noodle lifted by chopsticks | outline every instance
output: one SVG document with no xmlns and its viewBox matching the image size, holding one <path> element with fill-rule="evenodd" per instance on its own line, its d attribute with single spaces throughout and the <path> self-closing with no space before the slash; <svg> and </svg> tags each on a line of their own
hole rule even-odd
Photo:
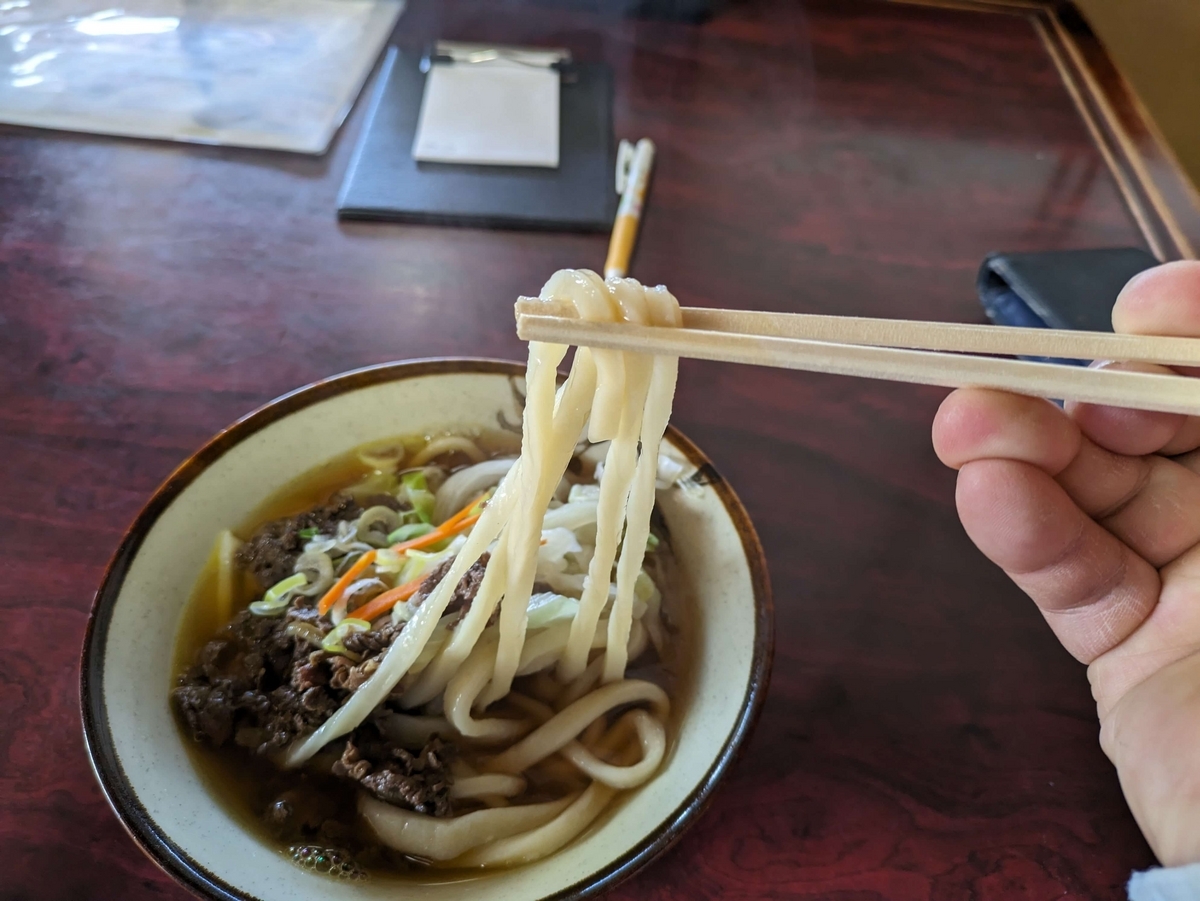
<svg viewBox="0 0 1200 901">
<path fill-rule="evenodd" d="M 568 346 L 530 342 L 521 455 L 501 483 L 445 575 L 385 653 L 376 672 L 318 730 L 295 743 L 286 755 L 287 766 L 299 766 L 335 739 L 352 731 L 384 703 L 421 657 L 465 572 L 487 552 L 491 553 L 477 596 L 433 659 L 407 682 L 399 703 L 410 710 L 440 699 L 447 726 L 462 737 L 501 744 L 488 769 L 502 777 L 470 783 L 509 791 L 511 780 L 556 754 L 592 783 L 581 793 L 547 803 L 497 807 L 440 821 L 367 798 L 360 807 L 381 839 L 403 853 L 469 866 L 504 865 L 532 860 L 553 852 L 586 828 L 616 792 L 642 784 L 654 774 L 665 752 L 666 693 L 653 683 L 624 679 L 627 662 L 648 645 L 648 629 L 635 616 L 635 590 L 649 535 L 660 447 L 670 413 L 676 384 L 677 358 L 579 348 L 565 384 L 557 387 L 557 372 Z M 586 426 L 590 442 L 609 442 L 596 509 L 596 541 L 575 618 L 527 636 L 527 620 L 546 512 Z M 603 279 L 586 269 L 556 272 L 541 291 L 541 300 L 571 303 L 582 320 L 676 327 L 681 322 L 678 303 L 664 287 L 648 288 L 631 279 Z M 527 698 L 525 708 L 542 713 L 532 722 L 486 715 L 487 706 L 511 693 L 514 677 L 543 672 L 558 684 L 558 710 Z M 633 704 L 651 708 L 625 714 L 607 731 L 602 721 L 612 710 Z M 576 739 L 595 723 L 599 736 L 590 749 Z M 498 609 L 498 627 L 487 625 Z"/>
</svg>

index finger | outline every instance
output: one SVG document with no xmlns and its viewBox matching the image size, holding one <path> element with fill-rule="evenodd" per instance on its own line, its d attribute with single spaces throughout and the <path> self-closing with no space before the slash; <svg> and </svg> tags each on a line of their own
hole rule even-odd
<svg viewBox="0 0 1200 901">
<path fill-rule="evenodd" d="M 1132 278 L 1119 295 L 1112 313 L 1114 331 L 1122 333 L 1190 337 L 1200 337 L 1200 261 L 1176 261 L 1149 269 Z M 1138 456 L 1154 453 L 1177 455 L 1200 448 L 1200 419 L 1180 415 L 1128 410 L 1083 404 L 1069 405 L 1072 416 L 1085 434 L 1100 446 L 1116 453 Z M 1133 364 L 1121 364 L 1120 368 L 1147 369 Z M 1179 370 L 1188 374 L 1200 374 L 1195 371 Z"/>
<path fill-rule="evenodd" d="M 1175 261 L 1160 265 L 1134 276 L 1121 291 L 1111 315 L 1114 331 L 1121 333 L 1189 337 L 1200 337 L 1200 261 Z"/>
</svg>

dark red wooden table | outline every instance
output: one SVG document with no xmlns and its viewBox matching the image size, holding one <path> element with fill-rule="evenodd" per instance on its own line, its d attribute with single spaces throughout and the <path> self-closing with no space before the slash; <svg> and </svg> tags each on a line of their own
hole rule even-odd
<svg viewBox="0 0 1200 901">
<path fill-rule="evenodd" d="M 524 357 L 513 331 L 511 302 L 560 267 L 601 266 L 605 237 L 337 223 L 333 202 L 361 123 L 361 106 L 324 160 L 0 128 L 0 635 L 0 895 L 5 899 L 149 899 L 187 896 L 140 854 L 105 804 L 84 758 L 77 707 L 77 657 L 92 593 L 121 533 L 159 482 L 210 434 L 268 399 L 316 378 L 382 360 L 448 354 Z M 778 648 L 769 702 L 746 754 L 704 818 L 668 855 L 614 893 L 613 898 L 1120 899 L 1129 870 L 1153 863 L 1103 755 L 1084 669 L 1060 649 L 1031 604 L 969 544 L 953 512 L 954 476 L 935 461 L 927 435 L 941 390 L 687 361 L 683 366 L 674 421 L 705 448 L 745 500 L 766 546 L 776 596 Z M 986 251 L 1141 244 L 1139 233 L 1029 20 L 1020 17 L 872 2 L 735 2 L 703 27 L 498 4 L 415 5 L 400 24 L 399 38 L 416 43 L 430 36 L 562 44 L 615 67 L 617 133 L 656 140 L 660 162 L 633 272 L 696 305 L 982 321 L 972 281 Z"/>
</svg>

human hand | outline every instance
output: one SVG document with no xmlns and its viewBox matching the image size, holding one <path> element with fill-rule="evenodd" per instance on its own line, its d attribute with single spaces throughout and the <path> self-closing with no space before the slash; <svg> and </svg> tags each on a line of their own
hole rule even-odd
<svg viewBox="0 0 1200 901">
<path fill-rule="evenodd" d="M 1100 745 L 1115 764 L 1127 802 L 1150 845 L 1164 866 L 1176 866 L 1200 860 L 1200 418 L 1069 403 L 1065 412 L 1047 401 L 979 388 L 953 392 L 940 407 L 933 426 L 934 449 L 945 464 L 959 470 L 956 498 L 960 519 L 973 542 L 1033 599 L 1066 649 L 1086 665 L 1101 724 Z M 1200 337 L 1200 262 L 1179 262 L 1157 267 L 1134 278 L 1122 292 L 1112 315 L 1117 332 Z M 1122 364 L 1122 368 L 1161 372 L 1160 366 Z"/>
</svg>

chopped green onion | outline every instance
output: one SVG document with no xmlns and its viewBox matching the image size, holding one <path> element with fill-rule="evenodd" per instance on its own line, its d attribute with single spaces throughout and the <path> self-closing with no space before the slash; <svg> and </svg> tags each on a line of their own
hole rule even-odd
<svg viewBox="0 0 1200 901">
<path fill-rule="evenodd" d="M 409 500 L 413 507 L 413 511 L 421 522 L 432 523 L 435 500 L 433 493 L 429 491 L 427 481 L 423 469 L 405 473 L 401 477 L 401 484 L 407 494 Z"/>
<path fill-rule="evenodd" d="M 660 539 L 652 533 L 650 533 L 647 538 L 646 553 L 652 553 L 656 551 L 660 543 Z"/>
<path fill-rule="evenodd" d="M 252 614 L 259 616 L 277 616 L 283 614 L 289 605 L 286 601 L 282 603 L 273 604 L 267 604 L 261 601 L 256 601 L 249 604 L 249 609 Z"/>
<path fill-rule="evenodd" d="M 395 575 L 402 571 L 409 561 L 404 551 L 398 553 L 393 551 L 390 546 L 378 550 L 374 564 L 377 574 L 388 574 Z"/>
<path fill-rule="evenodd" d="M 265 592 L 261 600 L 250 604 L 249 608 L 252 614 L 262 616 L 271 616 L 281 614 L 290 604 L 289 593 L 307 584 L 309 578 L 303 573 L 298 573 L 277 583 Z"/>
<path fill-rule="evenodd" d="M 355 656 L 347 651 L 342 642 L 351 633 L 370 631 L 371 626 L 369 622 L 359 619 L 346 617 L 326 635 L 321 645 L 322 649 L 328 653 L 351 657 Z"/>
<path fill-rule="evenodd" d="M 273 586 L 264 594 L 263 601 L 267 603 L 275 602 L 287 593 L 297 588 L 302 587 L 308 583 L 307 575 L 303 573 L 298 573 L 279 582 Z"/>
<path fill-rule="evenodd" d="M 431 570 L 443 561 L 447 555 L 441 552 L 430 552 L 419 550 L 410 549 L 405 552 L 407 561 L 397 580 L 399 584 L 405 584 L 417 578 L 426 572 Z"/>
<path fill-rule="evenodd" d="M 414 509 L 421 522 L 428 523 L 432 523 L 435 502 L 435 498 L 433 494 L 429 492 L 410 492 L 410 499 L 414 505 Z"/>
<path fill-rule="evenodd" d="M 340 576 L 353 566 L 356 561 L 367 552 L 360 549 L 355 549 L 348 552 L 343 556 L 338 559 L 335 565 L 335 573 Z"/>
<path fill-rule="evenodd" d="M 302 529 L 297 533 L 301 539 L 310 540 L 320 533 L 318 529 L 314 527 Z"/>
<path fill-rule="evenodd" d="M 401 523 L 401 519 L 397 512 L 388 506 L 376 505 L 365 510 L 359 517 L 356 528 L 356 539 L 377 548 L 387 544 L 386 535 L 397 528 Z"/>
<path fill-rule="evenodd" d="M 386 537 L 389 544 L 394 544 L 410 540 L 428 534 L 434 530 L 433 524 L 425 522 L 417 522 L 403 525 L 392 532 Z"/>
<path fill-rule="evenodd" d="M 427 491 L 428 487 L 426 477 L 424 471 L 419 469 L 404 473 L 401 477 L 401 483 L 405 488 Z"/>
</svg>

